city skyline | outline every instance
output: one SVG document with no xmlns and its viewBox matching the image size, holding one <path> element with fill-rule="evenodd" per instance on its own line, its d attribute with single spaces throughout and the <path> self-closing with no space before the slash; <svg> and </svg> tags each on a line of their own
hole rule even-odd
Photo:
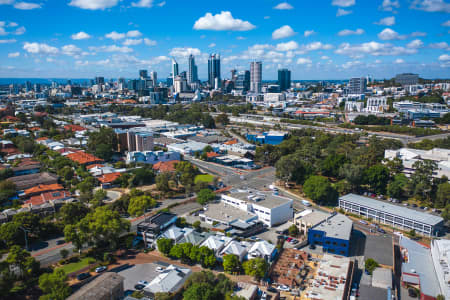
<svg viewBox="0 0 450 300">
<path fill-rule="evenodd" d="M 286 68 L 292 71 L 291 80 L 342 79 L 370 75 L 376 78 L 390 78 L 399 73 L 410 72 L 417 73 L 426 78 L 449 78 L 450 60 L 449 34 L 450 30 L 450 3 L 443 0 L 411 1 L 381 0 L 373 1 L 349 0 L 323 0 L 305 4 L 297 0 L 283 1 L 264 0 L 255 5 L 255 1 L 229 1 L 225 4 L 211 4 L 202 0 L 195 5 L 175 1 L 129 0 L 73 0 L 61 2 L 50 0 L 43 2 L 20 2 L 12 0 L 0 0 L 0 78 L 92 78 L 96 76 L 134 78 L 140 69 L 157 72 L 160 78 L 166 78 L 172 71 L 172 56 L 179 64 L 179 72 L 188 70 L 188 55 L 194 55 L 199 79 L 206 80 L 208 76 L 208 59 L 211 53 L 219 53 L 221 58 L 221 79 L 230 78 L 230 70 L 250 70 L 251 61 L 262 61 L 262 80 L 276 80 L 278 69 Z"/>
</svg>

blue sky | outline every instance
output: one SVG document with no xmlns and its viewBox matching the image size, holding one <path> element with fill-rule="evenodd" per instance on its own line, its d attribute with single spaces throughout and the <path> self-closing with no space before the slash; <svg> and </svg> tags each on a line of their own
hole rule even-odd
<svg viewBox="0 0 450 300">
<path fill-rule="evenodd" d="M 276 79 L 276 69 L 283 67 L 291 68 L 293 79 L 343 79 L 353 76 L 371 75 L 377 78 L 389 78 L 400 72 L 416 72 L 427 78 L 450 78 L 450 2 L 446 0 L 300 0 L 230 0 L 224 1 L 180 0 L 0 0 L 0 77 L 33 77 L 90 78 L 95 76 L 136 78 L 139 69 L 156 70 L 159 78 L 165 78 L 170 73 L 170 56 L 176 57 L 182 71 L 186 69 L 187 57 L 190 53 L 195 55 L 201 79 L 206 78 L 208 53 L 219 52 L 222 58 L 222 78 L 228 78 L 230 68 L 248 69 L 250 61 L 254 59 L 263 61 L 263 79 Z"/>
</svg>

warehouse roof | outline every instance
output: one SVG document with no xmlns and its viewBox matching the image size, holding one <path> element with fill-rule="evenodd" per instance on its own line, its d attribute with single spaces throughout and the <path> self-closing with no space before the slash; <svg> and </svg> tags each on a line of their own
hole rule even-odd
<svg viewBox="0 0 450 300">
<path fill-rule="evenodd" d="M 427 213 L 421 212 L 401 206 L 399 206 L 388 203 L 370 198 L 357 195 L 353 194 L 347 194 L 347 195 L 340 197 L 340 199 L 368 207 L 374 209 L 378 210 L 383 211 L 390 214 L 395 215 L 415 221 L 421 222 L 430 225 L 435 225 L 443 221 L 443 218 Z"/>
</svg>

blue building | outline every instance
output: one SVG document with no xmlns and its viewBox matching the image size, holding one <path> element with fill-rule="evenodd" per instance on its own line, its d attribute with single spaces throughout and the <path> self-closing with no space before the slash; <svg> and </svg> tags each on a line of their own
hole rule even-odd
<svg viewBox="0 0 450 300">
<path fill-rule="evenodd" d="M 262 144 L 279 145 L 282 141 L 286 139 L 288 135 L 287 132 L 271 131 L 267 132 L 259 133 L 248 133 L 246 136 L 247 140 L 253 142 Z"/>
<path fill-rule="evenodd" d="M 349 256 L 350 245 L 353 223 L 349 218 L 341 214 L 334 214 L 308 230 L 308 241 L 310 245 L 317 245 L 323 247 L 324 252 L 346 256 Z"/>
</svg>

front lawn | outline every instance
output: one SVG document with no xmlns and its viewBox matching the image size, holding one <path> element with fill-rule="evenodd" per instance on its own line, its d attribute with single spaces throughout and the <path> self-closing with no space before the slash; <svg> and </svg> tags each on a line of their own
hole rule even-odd
<svg viewBox="0 0 450 300">
<path fill-rule="evenodd" d="M 69 274 L 77 271 L 95 262 L 95 259 L 90 257 L 86 257 L 77 262 L 71 263 L 64 265 L 63 264 L 60 268 L 64 270 L 66 274 Z"/>
<path fill-rule="evenodd" d="M 200 175 L 197 175 L 194 180 L 194 183 L 197 184 L 199 182 L 204 182 L 209 183 L 213 182 L 214 178 L 214 176 L 210 174 L 204 174 Z"/>
</svg>

